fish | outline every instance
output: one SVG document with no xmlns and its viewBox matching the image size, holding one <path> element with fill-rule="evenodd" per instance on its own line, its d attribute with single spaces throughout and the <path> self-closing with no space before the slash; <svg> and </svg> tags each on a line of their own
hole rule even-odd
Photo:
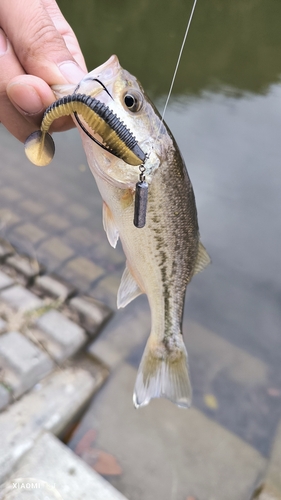
<svg viewBox="0 0 281 500">
<path fill-rule="evenodd" d="M 75 92 L 97 99 L 110 109 L 134 136 L 146 158 L 143 164 L 145 178 L 148 188 L 146 223 L 141 229 L 133 224 L 136 186 L 140 178 L 140 166 L 128 164 L 92 140 L 77 123 L 90 169 L 95 179 L 103 201 L 103 225 L 110 245 L 115 248 L 119 238 L 126 257 L 126 265 L 117 295 L 117 307 L 122 309 L 141 294 L 147 295 L 151 313 L 151 331 L 138 370 L 134 390 L 133 401 L 136 408 L 146 405 L 154 398 L 164 397 L 180 407 L 186 408 L 191 405 L 192 391 L 189 377 L 188 358 L 183 338 L 182 325 L 186 288 L 194 275 L 204 269 L 210 262 L 210 258 L 200 239 L 196 204 L 193 188 L 183 158 L 172 134 L 155 107 L 145 93 L 137 78 L 121 67 L 117 56 L 113 55 L 104 63 L 85 76 L 78 86 L 52 86 L 57 99 Z M 102 143 L 102 137 L 94 133 L 95 140 Z M 89 130 L 87 123 L 80 117 L 84 128 Z"/>
</svg>

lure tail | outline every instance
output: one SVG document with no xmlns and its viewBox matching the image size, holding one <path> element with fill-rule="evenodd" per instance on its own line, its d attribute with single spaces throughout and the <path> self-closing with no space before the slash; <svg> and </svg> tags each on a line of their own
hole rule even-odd
<svg viewBox="0 0 281 500">
<path fill-rule="evenodd" d="M 180 407 L 187 408 L 191 405 L 192 391 L 188 373 L 187 354 L 181 334 L 177 340 L 177 346 L 173 349 L 169 349 L 161 342 L 156 344 L 149 338 L 138 370 L 133 399 L 136 408 L 147 405 L 151 399 L 163 397 L 168 399 Z"/>
</svg>

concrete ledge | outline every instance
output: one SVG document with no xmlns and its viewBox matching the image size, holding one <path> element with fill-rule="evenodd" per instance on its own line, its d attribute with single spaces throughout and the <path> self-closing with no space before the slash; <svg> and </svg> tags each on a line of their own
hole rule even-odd
<svg viewBox="0 0 281 500">
<path fill-rule="evenodd" d="M 96 390 L 100 387 L 102 380 L 94 377 L 84 370 L 80 369 L 60 369 L 47 377 L 30 392 L 5 410 L 0 416 L 0 484 L 8 477 L 22 456 L 32 448 L 37 438 L 46 430 L 58 435 L 77 417 Z"/>
<path fill-rule="evenodd" d="M 20 462 L 17 468 L 12 475 L 1 488 L 0 499 L 11 500 L 21 500 L 28 494 L 28 500 L 44 500 L 47 498 L 51 500 L 76 500 L 80 499 L 87 500 L 126 500 L 125 497 L 87 465 L 78 457 L 54 436 L 46 433 L 39 438 L 32 449 Z"/>
</svg>

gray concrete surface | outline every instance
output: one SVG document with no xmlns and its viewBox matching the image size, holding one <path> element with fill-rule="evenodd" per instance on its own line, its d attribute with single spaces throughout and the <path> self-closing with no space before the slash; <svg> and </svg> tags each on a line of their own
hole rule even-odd
<svg viewBox="0 0 281 500">
<path fill-rule="evenodd" d="M 102 392 L 97 395 L 87 418 L 91 420 L 91 427 L 97 430 L 95 447 L 111 454 L 117 459 L 123 473 L 111 479 L 112 484 L 132 500 L 140 499 L 153 500 L 157 497 L 166 500 L 193 497 L 203 500 L 244 500 L 250 497 L 266 465 L 265 459 L 253 448 L 193 407 L 190 411 L 181 410 L 165 400 L 153 401 L 149 406 L 137 411 L 133 407 L 131 397 L 137 370 L 123 363 L 111 376 Z"/>
<path fill-rule="evenodd" d="M 0 500 L 20 500 L 24 499 L 33 500 L 56 500 L 125 500 L 127 499 L 73 453 L 53 435 L 47 433 L 39 437 L 31 451 L 21 460 L 12 475 L 0 489 Z"/>
<path fill-rule="evenodd" d="M 12 472 L 19 459 L 29 450 L 33 447 L 36 439 L 46 430 L 58 434 L 63 431 L 66 427 L 78 414 L 101 384 L 99 377 L 95 379 L 86 370 L 78 369 L 72 369 L 58 370 L 47 377 L 31 391 L 0 414 L 0 447 L 1 451 L 0 458 L 0 483 L 4 481 Z"/>
</svg>

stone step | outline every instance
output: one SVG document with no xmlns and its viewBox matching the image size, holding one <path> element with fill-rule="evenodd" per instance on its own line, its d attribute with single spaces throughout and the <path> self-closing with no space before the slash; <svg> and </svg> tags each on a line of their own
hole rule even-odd
<svg viewBox="0 0 281 500">
<path fill-rule="evenodd" d="M 104 479 L 87 465 L 66 446 L 62 443 L 53 435 L 46 433 L 39 437 L 33 448 L 20 462 L 10 478 L 5 482 L 0 491 L 0 498 L 7 500 L 22 500 L 28 494 L 28 500 L 43 500 L 47 499 L 68 500 L 126 500 L 126 498 Z"/>
<path fill-rule="evenodd" d="M 45 430 L 57 435 L 63 432 L 71 422 L 75 420 L 94 393 L 104 381 L 99 373 L 94 379 L 86 370 L 75 369 L 59 369 L 47 377 L 31 391 L 0 414 L 0 484 L 8 477 L 23 455 L 32 448 L 36 440 Z"/>
</svg>

